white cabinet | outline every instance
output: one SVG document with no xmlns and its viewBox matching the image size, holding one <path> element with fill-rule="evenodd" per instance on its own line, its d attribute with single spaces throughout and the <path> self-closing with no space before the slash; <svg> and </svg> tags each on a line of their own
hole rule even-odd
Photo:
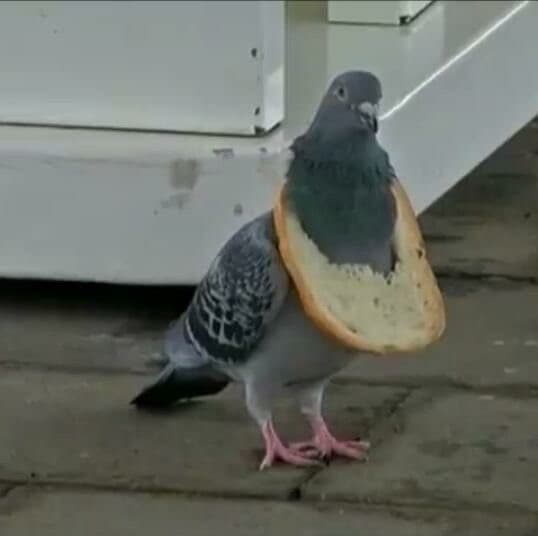
<svg viewBox="0 0 538 536">
<path fill-rule="evenodd" d="M 368 69 L 376 73 L 384 85 L 379 138 L 387 149 L 417 211 L 421 212 L 536 114 L 538 107 L 536 52 L 538 48 L 538 1 L 436 1 L 409 25 L 328 24 L 326 2 L 292 1 L 286 3 L 286 116 L 280 127 L 263 136 L 213 135 L 216 131 L 251 133 L 257 124 L 265 128 L 282 118 L 283 3 L 270 0 L 266 2 L 182 2 L 0 2 L 0 252 L 0 276 L 155 284 L 185 284 L 198 282 L 224 241 L 239 227 L 271 206 L 284 175 L 281 157 L 296 135 L 304 132 L 331 78 L 346 69 Z M 91 128 L 66 129 L 26 123 L 133 126 L 122 130 Z M 209 134 L 147 132 L 150 128 L 188 129 Z M 260 105 L 259 123 L 253 120 L 252 109 Z M 8 118 L 23 124 L 1 124 Z"/>
<path fill-rule="evenodd" d="M 6 1 L 0 3 L 0 122 L 43 124 L 251 135 L 271 129 L 284 119 L 284 34 L 285 12 L 283 0 L 262 1 L 152 1 L 132 2 Z"/>
</svg>

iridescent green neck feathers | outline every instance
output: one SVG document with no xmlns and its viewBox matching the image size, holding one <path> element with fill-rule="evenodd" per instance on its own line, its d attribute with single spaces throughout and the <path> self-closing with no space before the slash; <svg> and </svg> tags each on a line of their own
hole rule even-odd
<svg viewBox="0 0 538 536">
<path fill-rule="evenodd" d="M 354 137 L 351 141 L 333 146 L 311 136 L 305 135 L 295 141 L 292 147 L 294 154 L 288 173 L 286 188 L 286 193 L 291 209 L 295 211 L 306 233 L 332 262 L 367 264 L 375 271 L 386 273 L 391 271 L 393 264 L 391 243 L 396 215 L 395 203 L 390 188 L 393 172 L 387 154 L 379 145 L 374 135 Z"/>
</svg>

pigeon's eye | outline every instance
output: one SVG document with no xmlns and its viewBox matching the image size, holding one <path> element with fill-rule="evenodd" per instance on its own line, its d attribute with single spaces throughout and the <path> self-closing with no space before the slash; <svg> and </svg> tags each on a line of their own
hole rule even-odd
<svg viewBox="0 0 538 536">
<path fill-rule="evenodd" d="M 334 93 L 335 95 L 340 101 L 345 102 L 347 99 L 347 92 L 345 88 L 346 87 L 340 86 L 338 87 L 337 87 Z"/>
</svg>

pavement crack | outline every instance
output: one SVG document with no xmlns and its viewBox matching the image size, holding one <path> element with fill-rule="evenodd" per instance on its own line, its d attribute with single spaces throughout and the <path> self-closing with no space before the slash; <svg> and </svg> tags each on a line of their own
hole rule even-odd
<svg viewBox="0 0 538 536">
<path fill-rule="evenodd" d="M 312 479 L 316 477 L 319 473 L 325 470 L 330 466 L 327 465 L 319 468 L 314 468 L 309 471 L 302 480 L 301 480 L 294 486 L 289 491 L 286 498 L 288 502 L 298 502 L 304 500 L 304 489 Z"/>
<path fill-rule="evenodd" d="M 7 499 L 10 493 L 16 489 L 18 485 L 10 484 L 3 486 L 0 483 L 0 500 Z"/>
<path fill-rule="evenodd" d="M 409 398 L 413 391 L 413 388 L 407 388 L 406 390 L 394 396 L 394 397 L 390 402 L 388 409 L 384 416 L 385 418 L 389 418 L 397 413 L 399 410 L 405 403 Z"/>
<path fill-rule="evenodd" d="M 395 431 L 398 427 L 390 426 L 390 423 L 398 413 L 400 409 L 406 402 L 415 390 L 409 388 L 397 393 L 392 397 L 375 412 L 371 425 L 367 429 L 367 436 L 378 444 Z M 288 491 L 287 500 L 291 502 L 296 502 L 303 501 L 305 489 L 316 476 L 325 471 L 330 470 L 331 466 L 330 461 L 323 466 L 309 470 L 303 478 Z"/>
</svg>

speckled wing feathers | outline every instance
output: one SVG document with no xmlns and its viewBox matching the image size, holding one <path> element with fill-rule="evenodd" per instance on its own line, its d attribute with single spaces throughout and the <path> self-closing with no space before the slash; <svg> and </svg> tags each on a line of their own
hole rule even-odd
<svg viewBox="0 0 538 536">
<path fill-rule="evenodd" d="M 264 334 L 267 326 L 278 312 L 288 291 L 288 277 L 276 247 L 276 239 L 271 214 L 267 213 L 242 227 L 220 251 L 205 277 L 200 284 L 185 317 L 186 338 L 195 348 L 201 354 L 217 361 L 237 364 L 246 361 Z"/>
</svg>

